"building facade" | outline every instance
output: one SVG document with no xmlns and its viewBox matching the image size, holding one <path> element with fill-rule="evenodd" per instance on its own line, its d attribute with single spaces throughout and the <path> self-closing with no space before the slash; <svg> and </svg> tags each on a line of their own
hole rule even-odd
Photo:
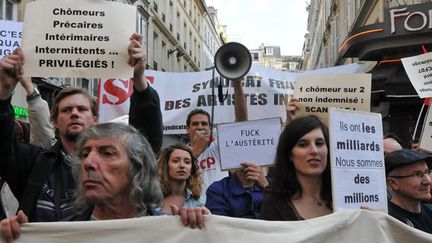
<svg viewBox="0 0 432 243">
<path fill-rule="evenodd" d="M 282 71 L 298 71 L 300 66 L 301 58 L 300 56 L 285 56 L 281 55 L 281 51 L 280 46 L 268 46 L 261 44 L 260 48 L 249 50 L 251 54 L 252 58 L 252 64 L 258 64 L 265 67 L 274 69 Z"/>
<path fill-rule="evenodd" d="M 394 0 L 382 0 L 372 1 L 356 0 L 350 1 L 328 0 L 311 1 L 309 8 L 308 30 L 303 51 L 302 69 L 308 70 L 352 63 L 366 63 L 366 71 L 372 75 L 371 111 L 382 113 L 384 133 L 393 132 L 400 136 L 405 147 L 413 137 L 418 137 L 423 117 L 423 100 L 419 98 L 411 84 L 400 61 L 401 58 L 417 55 L 430 51 L 432 47 L 431 23 L 430 14 L 432 7 L 431 1 L 413 0 L 398 1 Z"/>
</svg>

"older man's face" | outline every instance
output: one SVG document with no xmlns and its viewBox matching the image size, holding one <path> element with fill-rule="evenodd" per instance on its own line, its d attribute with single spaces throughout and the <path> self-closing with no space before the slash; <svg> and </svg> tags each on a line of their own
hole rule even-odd
<svg viewBox="0 0 432 243">
<path fill-rule="evenodd" d="M 94 204 L 99 203 L 108 203 L 117 201 L 129 197 L 129 190 L 131 179 L 128 175 L 129 162 L 124 145 L 123 144 L 125 137 L 116 138 L 106 137 L 108 138 L 94 139 L 89 139 L 85 144 L 82 154 L 84 159 L 81 165 L 82 174 L 81 179 L 84 195 L 87 201 Z"/>
<path fill-rule="evenodd" d="M 425 162 L 421 161 L 413 164 L 394 169 L 388 176 L 393 192 L 398 194 L 398 196 L 408 199 L 419 201 L 427 201 L 431 199 L 430 187 L 431 185 L 431 178 L 428 172 L 429 170 Z M 401 176 L 404 178 L 396 178 Z"/>
</svg>

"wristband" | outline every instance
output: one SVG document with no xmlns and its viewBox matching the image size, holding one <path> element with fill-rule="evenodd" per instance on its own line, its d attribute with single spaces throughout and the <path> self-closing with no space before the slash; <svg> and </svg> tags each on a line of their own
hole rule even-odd
<svg viewBox="0 0 432 243">
<path fill-rule="evenodd" d="M 26 100 L 29 101 L 41 95 L 40 94 L 40 93 L 37 88 L 34 88 L 33 94 L 32 92 L 29 96 L 28 94 Z"/>
</svg>

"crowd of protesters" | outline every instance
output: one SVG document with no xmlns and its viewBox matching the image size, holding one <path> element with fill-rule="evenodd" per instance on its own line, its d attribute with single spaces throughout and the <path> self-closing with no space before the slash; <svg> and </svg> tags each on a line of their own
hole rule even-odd
<svg viewBox="0 0 432 243">
<path fill-rule="evenodd" d="M 19 237 L 21 223 L 31 222 L 100 220 L 162 215 L 180 215 L 183 224 L 192 228 L 203 228 L 205 215 L 210 213 L 233 217 L 282 221 L 305 220 L 333 213 L 328 128 L 315 116 L 295 117 L 298 101 L 293 97 L 287 106 L 287 122 L 280 136 L 274 164 L 267 175 L 266 170 L 256 165 L 256 161 L 244 161 L 242 168 L 228 172 L 220 171 L 218 145 L 210 136 L 212 127 L 210 115 L 205 110 L 195 109 L 186 118 L 187 132 L 190 139 L 189 144 L 172 146 L 162 149 L 162 118 L 158 93 L 147 84 L 144 74 L 147 56 L 141 44 L 142 36 L 134 33 L 130 39 L 128 63 L 134 68 L 134 91 L 131 98 L 129 125 L 118 123 L 97 124 L 99 111 L 96 101 L 83 88 L 65 87 L 56 97 L 50 113 L 46 103 L 23 72 L 24 56 L 19 48 L 0 61 L 0 159 L 0 176 L 9 186 L 20 207 L 16 215 L 2 220 L 0 225 L 3 237 L 8 240 Z M 384 137 L 384 148 L 387 180 L 389 189 L 389 214 L 401 221 L 425 232 L 432 233 L 432 210 L 427 204 L 431 199 L 431 156 L 417 149 L 403 149 L 395 135 Z M 27 90 L 27 101 L 34 111 L 30 116 L 30 132 L 16 124 L 10 98 L 18 82 Z M 246 121 L 248 116 L 241 81 L 234 81 L 236 121 Z M 201 167 L 198 161 L 213 160 L 213 168 Z"/>
</svg>

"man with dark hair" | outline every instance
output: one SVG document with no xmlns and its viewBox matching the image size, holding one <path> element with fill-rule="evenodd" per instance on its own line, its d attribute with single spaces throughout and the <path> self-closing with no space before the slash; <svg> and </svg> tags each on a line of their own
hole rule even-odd
<svg viewBox="0 0 432 243">
<path fill-rule="evenodd" d="M 20 204 L 21 208 L 31 221 L 59 221 L 75 213 L 71 203 L 71 198 L 75 185 L 71 173 L 71 156 L 77 152 L 77 139 L 85 129 L 96 123 L 98 118 L 98 107 L 94 99 L 84 90 L 78 88 L 68 87 L 62 90 L 57 97 L 54 104 L 51 119 L 57 132 L 58 140 L 52 147 L 45 151 L 33 145 L 23 144 L 18 143 L 16 135 L 13 131 L 14 119 L 12 107 L 10 103 L 12 93 L 18 81 L 23 78 L 22 64 L 24 59 L 21 49 L 18 48 L 10 55 L 4 57 L 0 62 L 0 126 L 4 130 L 0 134 L 0 176 L 6 180 Z M 144 74 L 144 70 L 146 63 L 146 54 L 141 45 L 142 36 L 135 33 L 130 37 L 129 54 L 129 64 L 134 67 L 134 92 L 131 99 L 130 118 L 130 123 L 138 128 L 146 135 L 153 147 L 153 151 L 157 152 L 160 148 L 162 135 L 161 115 L 158 96 L 155 90 L 148 86 Z"/>
<path fill-rule="evenodd" d="M 190 146 L 194 154 L 197 159 L 203 181 L 202 193 L 200 199 L 205 202 L 207 188 L 214 182 L 219 180 L 227 176 L 228 172 L 222 172 L 220 166 L 219 149 L 217 143 L 211 140 L 214 138 L 210 138 L 210 129 L 212 129 L 211 119 L 209 113 L 201 109 L 195 109 L 188 114 L 186 122 L 187 130 L 190 140 Z M 234 86 L 235 112 L 236 122 L 241 121 L 247 121 L 247 108 L 241 80 L 232 81 Z"/>
<path fill-rule="evenodd" d="M 161 215 L 155 209 L 159 207 L 163 198 L 157 171 L 157 163 L 150 146 L 146 139 L 133 127 L 120 123 L 105 123 L 92 126 L 84 131 L 77 144 L 78 150 L 78 158 L 74 161 L 73 168 L 75 179 L 78 184 L 74 203 L 80 214 L 65 219 L 71 221 L 106 220 L 122 219 L 146 216 Z M 191 208 L 179 208 L 172 206 L 173 213 L 180 216 L 180 220 L 185 226 L 202 228 L 204 224 L 204 215 L 210 213 L 205 207 Z M 29 222 L 26 216 L 21 210 L 17 216 L 1 221 L 0 225 L 3 238 L 8 241 L 18 238 L 20 234 L 20 224 Z"/>
<path fill-rule="evenodd" d="M 422 203 L 431 199 L 430 189 L 432 181 L 431 177 L 432 173 L 430 169 L 432 164 L 432 159 L 429 155 L 410 149 L 400 149 L 385 156 L 385 161 L 387 180 L 387 184 L 391 187 L 393 194 L 389 203 L 389 214 L 404 223 L 425 232 L 432 233 L 432 210 Z"/>
</svg>

